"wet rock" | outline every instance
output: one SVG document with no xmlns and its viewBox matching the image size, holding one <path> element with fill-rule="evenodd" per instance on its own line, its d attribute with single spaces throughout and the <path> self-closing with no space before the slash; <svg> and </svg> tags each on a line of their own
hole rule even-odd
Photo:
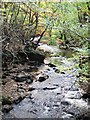
<svg viewBox="0 0 90 120">
<path fill-rule="evenodd" d="M 82 98 L 86 99 L 89 98 L 90 100 L 90 93 L 86 93 L 82 95 Z"/>
<path fill-rule="evenodd" d="M 75 86 L 74 86 L 69 90 L 74 91 L 79 91 L 79 88 Z"/>
<path fill-rule="evenodd" d="M 2 112 L 7 113 L 12 109 L 14 108 L 10 105 L 4 105 L 2 108 Z"/>
<path fill-rule="evenodd" d="M 74 119 L 73 115 L 65 113 L 64 112 L 64 116 L 63 114 L 61 118 L 64 120 L 75 120 L 75 117 Z"/>
<path fill-rule="evenodd" d="M 71 104 L 67 101 L 61 101 L 61 104 L 65 105 L 69 105 Z"/>
<path fill-rule="evenodd" d="M 51 63 L 49 63 L 48 66 L 51 67 L 55 67 L 57 66 Z"/>
<path fill-rule="evenodd" d="M 28 51 L 30 52 L 26 52 L 30 61 L 36 61 L 40 63 L 44 63 L 45 55 L 39 51 L 33 50 Z"/>
<path fill-rule="evenodd" d="M 14 103 L 17 104 L 21 102 L 25 97 L 26 96 L 21 96 L 16 100 L 14 100 Z"/>
<path fill-rule="evenodd" d="M 32 87 L 30 87 L 28 91 L 32 91 L 36 89 Z"/>
<path fill-rule="evenodd" d="M 65 98 L 76 99 L 80 99 L 81 97 L 81 93 L 78 91 L 68 91 L 66 95 L 65 94 Z"/>
<path fill-rule="evenodd" d="M 5 104 L 11 105 L 11 101 L 9 97 L 7 96 L 2 96 L 2 105 L 7 105 Z"/>
<path fill-rule="evenodd" d="M 34 81 L 32 79 L 28 79 L 27 78 L 26 83 L 30 84 Z"/>
<path fill-rule="evenodd" d="M 31 93 L 30 94 L 28 97 L 29 99 L 33 99 L 33 97 Z M 32 100 L 32 102 L 33 102 L 33 101 Z"/>
<path fill-rule="evenodd" d="M 50 71 L 49 67 L 47 70 Z"/>
<path fill-rule="evenodd" d="M 66 73 L 62 71 L 61 74 L 65 74 Z"/>
<path fill-rule="evenodd" d="M 88 112 L 77 116 L 76 119 L 77 120 L 90 120 L 90 112 Z"/>
<path fill-rule="evenodd" d="M 81 88 L 84 93 L 90 93 L 90 82 L 84 82 L 86 81 L 82 82 L 81 81 L 80 86 Z"/>
<path fill-rule="evenodd" d="M 5 85 L 7 83 L 7 79 L 2 79 L 2 85 Z"/>
<path fill-rule="evenodd" d="M 58 73 L 61 71 L 59 69 L 55 69 L 55 72 Z"/>
<path fill-rule="evenodd" d="M 17 92 L 23 92 L 24 94 L 25 90 L 21 89 L 17 89 Z"/>
<path fill-rule="evenodd" d="M 47 75 L 43 75 L 43 74 L 39 77 L 38 81 L 41 82 L 42 82 L 49 78 L 49 76 Z"/>
<path fill-rule="evenodd" d="M 60 93 L 60 92 L 56 94 L 58 95 L 62 94 Z"/>
<path fill-rule="evenodd" d="M 59 107 L 59 105 L 58 104 L 54 104 L 53 107 Z"/>
<path fill-rule="evenodd" d="M 6 78 L 6 75 L 4 73 L 2 76 L 2 79 Z"/>
<path fill-rule="evenodd" d="M 53 84 L 53 86 L 55 86 L 59 87 L 59 85 L 57 84 Z"/>
<path fill-rule="evenodd" d="M 47 79 L 44 77 L 39 77 L 38 81 L 41 82 L 45 81 Z"/>
<path fill-rule="evenodd" d="M 38 52 L 37 50 L 29 49 L 25 49 L 24 53 L 23 51 L 18 51 L 17 57 L 19 58 L 19 62 L 22 64 L 26 64 L 24 63 L 31 61 L 35 61 L 40 63 L 44 63 L 45 55 L 40 52 L 41 51 Z"/>
<path fill-rule="evenodd" d="M 37 71 L 38 69 L 38 68 L 34 66 L 31 66 L 27 68 L 24 68 L 24 71 L 27 72 Z"/>
<path fill-rule="evenodd" d="M 20 74 L 18 75 L 14 78 L 16 82 L 23 82 L 29 79 L 30 81 L 31 79 L 31 77 L 30 76 L 26 76 L 22 74 Z"/>
<path fill-rule="evenodd" d="M 4 76 L 10 76 L 10 71 L 8 71 L 4 73 L 3 76 L 3 77 L 7 78 Z"/>
<path fill-rule="evenodd" d="M 48 88 L 50 87 L 46 87 L 42 89 L 45 90 L 53 90 L 57 88 L 58 87 L 54 87 Z"/>
</svg>

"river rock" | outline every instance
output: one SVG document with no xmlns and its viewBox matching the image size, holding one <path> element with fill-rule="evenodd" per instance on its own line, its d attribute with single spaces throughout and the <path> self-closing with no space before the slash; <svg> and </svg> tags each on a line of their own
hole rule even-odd
<svg viewBox="0 0 90 120">
<path fill-rule="evenodd" d="M 63 72 L 62 70 L 61 74 L 65 74 L 64 70 Z"/>
<path fill-rule="evenodd" d="M 14 108 L 10 105 L 4 105 L 2 108 L 2 112 L 7 113 L 12 109 Z"/>
<path fill-rule="evenodd" d="M 71 104 L 67 101 L 61 101 L 61 104 L 65 105 L 69 105 Z"/>
<path fill-rule="evenodd" d="M 45 55 L 42 53 L 38 51 L 30 49 L 31 50 L 27 49 L 29 50 L 25 50 L 24 52 L 22 51 L 18 51 L 17 56 L 19 58 L 19 62 L 23 64 L 25 64 L 27 62 L 31 61 L 35 61 L 40 63 L 44 63 Z"/>
<path fill-rule="evenodd" d="M 21 102 L 25 97 L 26 96 L 20 96 L 18 99 L 14 100 L 14 103 L 17 104 Z"/>
<path fill-rule="evenodd" d="M 30 84 L 34 81 L 32 79 L 28 79 L 27 78 L 26 83 Z"/>
<path fill-rule="evenodd" d="M 36 89 L 32 87 L 30 87 L 28 91 L 32 91 Z"/>
<path fill-rule="evenodd" d="M 51 67 L 55 67 L 57 66 L 51 63 L 49 63 L 48 66 Z"/>
<path fill-rule="evenodd" d="M 38 81 L 41 82 L 42 82 L 49 78 L 49 76 L 44 74 L 42 74 L 38 76 Z"/>
<path fill-rule="evenodd" d="M 38 81 L 41 82 L 45 81 L 47 79 L 44 77 L 39 77 Z"/>
<path fill-rule="evenodd" d="M 5 85 L 6 84 L 8 80 L 6 79 L 2 79 L 2 85 Z"/>
<path fill-rule="evenodd" d="M 31 83 L 32 79 L 31 76 L 27 75 L 20 74 L 18 75 L 14 78 L 16 82 L 21 82 L 28 81 L 26 82 Z"/>
<path fill-rule="evenodd" d="M 26 52 L 30 61 L 35 61 L 40 63 L 44 63 L 45 55 L 42 53 L 38 51 L 32 50 L 33 51 Z"/>
<path fill-rule="evenodd" d="M 61 72 L 60 71 L 60 70 L 56 68 L 55 71 L 57 73 Z"/>
<path fill-rule="evenodd" d="M 90 100 L 90 93 L 86 93 L 82 95 L 82 98 L 86 99 L 89 98 Z"/>
</svg>

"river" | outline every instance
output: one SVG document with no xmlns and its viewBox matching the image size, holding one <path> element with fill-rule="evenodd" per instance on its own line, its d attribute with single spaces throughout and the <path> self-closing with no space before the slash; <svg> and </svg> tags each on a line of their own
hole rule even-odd
<svg viewBox="0 0 90 120">
<path fill-rule="evenodd" d="M 39 68 L 38 72 L 42 73 L 36 77 L 38 78 L 40 75 L 44 74 L 42 75 L 48 76 L 47 79 L 40 82 L 41 81 L 35 81 L 29 86 L 34 89 L 32 89 L 30 90 L 30 94 L 23 100 L 20 103 L 16 104 L 13 105 L 13 109 L 8 113 L 7 112 L 4 116 L 4 118 L 61 118 L 64 120 L 80 120 L 88 118 L 86 117 L 85 116 L 89 110 L 90 112 L 90 106 L 87 101 L 83 100 L 81 97 L 82 95 L 81 90 L 78 85 L 76 74 L 78 73 L 78 69 L 77 64 L 78 64 L 78 60 L 75 56 L 76 53 L 71 50 L 59 50 L 59 52 L 55 55 L 52 54 L 51 56 L 46 58 L 44 62 L 46 63 L 42 65 Z"/>
</svg>

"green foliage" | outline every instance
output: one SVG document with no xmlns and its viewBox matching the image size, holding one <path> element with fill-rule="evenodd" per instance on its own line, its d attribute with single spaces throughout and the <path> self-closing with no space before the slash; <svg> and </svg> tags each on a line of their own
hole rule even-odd
<svg viewBox="0 0 90 120">
<path fill-rule="evenodd" d="M 50 45 L 56 45 L 56 36 L 54 35 L 52 35 L 48 43 Z"/>
<path fill-rule="evenodd" d="M 56 40 L 62 41 L 64 42 L 66 46 L 72 47 L 76 47 L 76 51 L 78 51 L 81 55 L 86 56 L 87 56 L 89 49 L 90 49 L 88 44 L 89 44 L 88 38 L 89 38 L 90 11 L 88 7 L 89 3 L 86 2 L 88 1 L 83 0 L 83 2 L 49 2 L 49 5 L 47 1 L 32 3 L 33 2 L 21 3 L 17 3 L 11 2 L 13 3 L 3 2 L 2 5 L 2 15 L 4 16 L 3 29 L 5 36 L 9 36 L 12 43 L 15 40 L 19 41 L 18 40 L 22 43 L 29 41 L 32 36 L 38 33 L 41 34 L 47 26 L 46 37 L 48 34 L 48 43 L 51 45 L 56 45 L 57 41 Z M 89 68 L 87 63 L 85 63 L 81 71 L 83 73 L 87 73 Z"/>
</svg>

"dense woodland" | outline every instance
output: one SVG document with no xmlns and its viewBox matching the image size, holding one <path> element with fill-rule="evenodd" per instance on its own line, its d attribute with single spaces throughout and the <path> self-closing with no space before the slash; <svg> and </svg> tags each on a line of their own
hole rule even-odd
<svg viewBox="0 0 90 120">
<path fill-rule="evenodd" d="M 5 55 L 4 51 L 8 54 L 12 56 L 11 58 L 12 60 L 9 59 L 9 64 L 13 64 L 12 63 L 15 59 L 15 54 L 19 49 L 23 51 L 24 51 L 25 47 L 30 49 L 31 48 L 36 49 L 38 46 L 40 41 L 44 41 L 43 42 L 48 44 L 49 45 L 59 45 L 59 47 L 64 46 L 65 46 L 67 50 L 68 48 L 73 47 L 79 52 L 79 48 L 83 48 L 82 49 L 80 57 L 80 66 L 79 66 L 82 70 L 84 75 L 88 77 L 90 77 L 88 74 L 89 70 L 89 69 L 88 61 L 90 52 L 89 54 L 90 45 L 89 47 L 90 42 L 89 33 L 90 11 L 90 2 L 70 2 L 72 3 L 64 2 L 56 2 L 52 3 L 51 1 L 48 5 L 48 2 L 38 2 L 34 3 L 28 2 L 27 3 L 23 2 L 21 3 L 2 3 L 2 15 L 4 16 L 3 20 L 2 31 L 2 49 L 4 57 L 8 57 L 9 56 Z M 34 41 L 35 36 L 39 36 L 41 37 L 37 40 L 39 41 Z M 5 64 L 8 59 L 6 59 Z M 1 64 L 4 65 L 4 64 L 5 63 Z"/>
<path fill-rule="evenodd" d="M 90 77 L 90 26 L 90 1 L 84 2 L 61 2 L 63 1 L 57 2 L 48 2 L 44 1 L 38 2 L 32 2 L 26 1 L 28 2 L 2 2 L 0 9 L 2 11 L 2 15 L 1 22 L 2 22 L 1 27 L 1 31 L 2 31 L 1 35 L 1 39 L 0 43 L 2 43 L 2 78 L 5 79 L 5 78 L 8 74 L 9 73 L 5 71 L 9 71 L 8 68 L 12 69 L 17 65 L 22 65 L 27 64 L 31 65 L 33 63 L 29 61 L 35 61 L 33 64 L 43 63 L 43 61 L 47 55 L 37 50 L 38 46 L 42 45 L 41 44 L 41 43 L 46 44 L 49 46 L 57 46 L 58 49 L 63 49 L 66 51 L 70 50 L 73 51 L 77 52 L 77 56 L 75 56 L 78 60 L 77 67 L 78 71 L 77 76 L 76 74 L 79 83 L 82 87 L 82 82 L 84 87 L 87 82 L 87 86 L 89 89 Z M 88 92 L 90 98 L 90 91 L 88 88 Z M 2 83 L 5 84 L 5 81 L 2 80 Z M 17 67 L 20 71 L 20 66 L 19 68 Z M 35 56 L 39 55 L 39 57 Z"/>
</svg>

